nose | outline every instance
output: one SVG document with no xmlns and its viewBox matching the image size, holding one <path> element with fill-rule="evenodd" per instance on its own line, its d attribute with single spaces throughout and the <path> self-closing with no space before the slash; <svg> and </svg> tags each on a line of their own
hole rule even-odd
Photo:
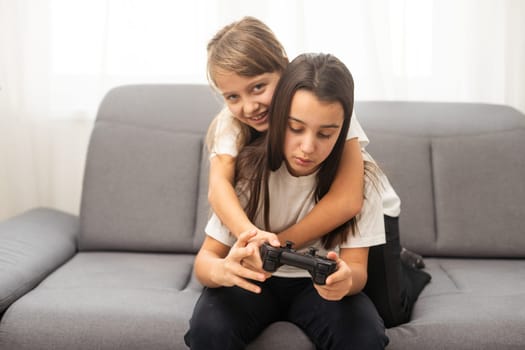
<svg viewBox="0 0 525 350">
<path fill-rule="evenodd" d="M 250 101 L 246 101 L 243 106 L 243 111 L 246 117 L 251 117 L 257 111 L 259 107 L 259 103 L 258 102 L 249 100 Z"/>
<path fill-rule="evenodd" d="M 301 142 L 301 147 L 300 145 L 301 151 L 305 154 L 310 154 L 314 152 L 315 150 L 315 138 L 313 135 L 307 134 L 306 136 L 305 134 Z"/>
</svg>

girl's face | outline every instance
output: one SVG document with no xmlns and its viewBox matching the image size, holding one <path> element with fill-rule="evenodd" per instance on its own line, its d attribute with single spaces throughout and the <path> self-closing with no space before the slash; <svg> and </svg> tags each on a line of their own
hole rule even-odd
<svg viewBox="0 0 525 350">
<path fill-rule="evenodd" d="M 344 120 L 344 111 L 342 105 L 338 102 L 328 102 L 320 101 L 312 92 L 305 90 L 298 90 L 293 97 L 291 105 L 290 114 L 285 135 L 284 152 L 285 159 L 288 170 L 293 176 L 302 176 L 309 175 L 316 171 L 322 163 L 330 154 L 339 136 Z"/>
<path fill-rule="evenodd" d="M 268 111 L 274 91 L 280 77 L 280 73 L 275 72 L 271 73 L 266 73 L 253 77 L 246 77 L 230 72 L 219 72 L 215 78 L 215 82 L 225 100 L 227 105 L 233 116 L 243 123 L 261 132 L 268 130 Z"/>
</svg>

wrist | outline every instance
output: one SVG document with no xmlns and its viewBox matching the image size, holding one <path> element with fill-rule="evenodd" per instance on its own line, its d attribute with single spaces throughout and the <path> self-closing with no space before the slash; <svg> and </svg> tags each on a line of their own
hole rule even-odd
<svg viewBox="0 0 525 350">
<path fill-rule="evenodd" d="M 232 232 L 236 238 L 240 238 L 239 237 L 242 233 L 247 232 L 253 230 L 258 230 L 258 228 L 250 222 L 242 225 L 240 225 L 238 226 L 235 232 Z"/>
<path fill-rule="evenodd" d="M 219 259 L 215 262 L 217 263 L 212 264 L 210 269 L 209 274 L 210 272 L 209 279 L 213 285 L 209 287 L 219 287 L 224 286 L 223 275 L 224 277 L 224 259 Z"/>
</svg>

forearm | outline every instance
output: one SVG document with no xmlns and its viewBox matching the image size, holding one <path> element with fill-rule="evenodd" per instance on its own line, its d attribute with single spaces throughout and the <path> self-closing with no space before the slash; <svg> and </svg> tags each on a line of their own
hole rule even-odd
<svg viewBox="0 0 525 350">
<path fill-rule="evenodd" d="M 362 247 L 360 248 L 342 248 L 340 252 L 340 257 L 346 264 L 350 268 L 351 274 L 351 286 L 348 291 L 346 295 L 352 295 L 361 292 L 366 284 L 367 280 L 368 259 L 369 251 L 369 247 Z"/>
<path fill-rule="evenodd" d="M 358 293 L 362 291 L 366 285 L 367 279 L 367 267 L 362 264 L 358 263 L 348 263 L 349 266 L 352 271 L 352 284 L 350 289 L 347 295 L 353 295 Z"/>
<path fill-rule="evenodd" d="M 226 181 L 221 182 L 217 181 L 210 187 L 208 198 L 210 205 L 214 212 L 225 226 L 229 229 L 234 236 L 238 238 L 241 233 L 251 229 L 256 228 L 248 218 L 240 203 L 232 185 Z"/>
<path fill-rule="evenodd" d="M 235 158 L 227 155 L 216 155 L 210 159 L 210 170 L 208 196 L 208 200 L 212 209 L 222 222 L 232 233 L 236 238 L 243 232 L 255 228 L 246 215 L 241 205 L 234 188 Z"/>
<path fill-rule="evenodd" d="M 357 205 L 348 208 L 348 201 L 340 195 L 333 192 L 328 192 L 302 220 L 277 235 L 283 245 L 287 240 L 294 242 L 296 248 L 301 247 L 311 241 L 319 238 L 346 222 L 360 212 L 361 206 Z"/>
<path fill-rule="evenodd" d="M 197 278 L 201 284 L 207 287 L 214 288 L 220 287 L 221 285 L 216 278 L 219 269 L 223 259 L 217 255 L 209 251 L 201 249 L 198 254 L 195 260 L 194 268 L 195 274 Z"/>
</svg>

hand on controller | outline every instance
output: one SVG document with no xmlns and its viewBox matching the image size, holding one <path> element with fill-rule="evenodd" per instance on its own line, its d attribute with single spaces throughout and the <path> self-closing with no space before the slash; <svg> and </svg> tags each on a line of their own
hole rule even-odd
<svg viewBox="0 0 525 350">
<path fill-rule="evenodd" d="M 255 293 L 260 293 L 260 287 L 250 281 L 250 280 L 265 281 L 267 277 L 265 272 L 254 270 L 248 267 L 244 266 L 243 261 L 258 254 L 259 249 L 256 244 L 248 242 L 256 235 L 256 231 L 248 231 L 241 234 L 239 238 L 229 251 L 227 255 L 218 266 L 219 270 L 214 271 L 213 275 L 216 276 L 216 283 L 223 286 L 230 287 L 234 285 Z"/>
<path fill-rule="evenodd" d="M 280 247 L 280 242 L 278 239 L 276 234 L 266 231 L 260 230 L 256 228 L 245 232 L 254 232 L 254 235 L 249 239 L 249 243 L 257 247 L 257 248 L 254 254 L 245 257 L 241 262 L 242 265 L 250 269 L 264 274 L 266 279 L 267 278 L 271 277 L 271 272 L 265 271 L 262 267 L 262 262 L 259 249 L 261 245 L 267 242 L 271 245 L 276 247 Z"/>
<path fill-rule="evenodd" d="M 264 271 L 275 272 L 281 265 L 288 265 L 307 270 L 312 277 L 314 284 L 324 285 L 328 277 L 337 270 L 337 262 L 331 259 L 317 255 L 315 248 L 310 248 L 309 253 L 301 253 L 292 249 L 293 242 L 287 242 L 286 246 L 282 247 L 274 247 L 266 242 L 261 246 L 260 251 Z"/>
<path fill-rule="evenodd" d="M 325 285 L 313 284 L 321 297 L 327 300 L 334 301 L 340 300 L 348 294 L 352 287 L 352 273 L 351 269 L 344 260 L 340 258 L 335 252 L 329 252 L 326 258 L 333 260 L 337 265 L 336 271 L 327 278 Z"/>
</svg>

